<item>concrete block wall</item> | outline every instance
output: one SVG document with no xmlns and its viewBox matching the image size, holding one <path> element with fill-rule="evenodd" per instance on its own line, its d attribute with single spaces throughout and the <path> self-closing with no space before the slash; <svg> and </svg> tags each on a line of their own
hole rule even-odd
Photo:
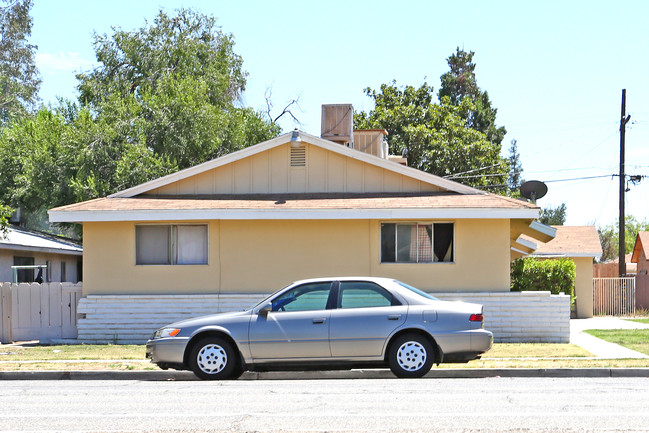
<svg viewBox="0 0 649 433">
<path fill-rule="evenodd" d="M 485 328 L 493 332 L 495 342 L 535 342 L 570 343 L 570 296 L 563 294 L 553 296 L 550 292 L 530 291 L 528 292 L 491 292 L 453 293 L 432 293 L 437 298 L 450 301 L 459 300 L 483 305 L 485 318 Z"/>
<path fill-rule="evenodd" d="M 89 343 L 106 343 L 139 344 L 144 343 L 156 329 L 172 322 L 214 313 L 242 310 L 250 307 L 268 295 L 258 294 L 183 295 L 90 295 L 80 300 L 77 311 L 81 316 L 78 320 L 78 340 Z M 495 342 L 548 342 L 569 343 L 570 298 L 565 295 L 552 295 L 548 292 L 478 292 L 474 293 L 433 293 L 441 300 L 458 300 L 483 304 L 485 316 L 485 328 L 494 332 Z"/>
<path fill-rule="evenodd" d="M 89 343 L 142 344 L 160 327 L 178 321 L 211 314 L 241 310 L 251 307 L 268 295 L 266 294 L 198 294 L 196 295 L 90 295 L 80 299 L 77 311 L 80 316 L 77 322 L 78 332 L 78 340 Z"/>
</svg>

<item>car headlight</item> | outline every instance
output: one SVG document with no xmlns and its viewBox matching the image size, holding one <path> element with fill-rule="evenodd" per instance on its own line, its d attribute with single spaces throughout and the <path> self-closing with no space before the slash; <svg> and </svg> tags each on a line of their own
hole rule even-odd
<svg viewBox="0 0 649 433">
<path fill-rule="evenodd" d="M 174 337 L 182 330 L 178 328 L 161 328 L 154 333 L 153 338 L 154 339 L 163 338 Z"/>
</svg>

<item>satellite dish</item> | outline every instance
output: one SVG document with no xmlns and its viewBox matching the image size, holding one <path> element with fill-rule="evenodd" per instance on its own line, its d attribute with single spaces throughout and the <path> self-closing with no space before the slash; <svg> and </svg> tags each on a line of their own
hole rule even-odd
<svg viewBox="0 0 649 433">
<path fill-rule="evenodd" d="M 545 196 L 548 190 L 548 188 L 546 184 L 540 181 L 533 180 L 523 183 L 520 187 L 520 191 L 522 196 L 532 201 L 534 204 L 538 198 L 539 199 Z"/>
</svg>

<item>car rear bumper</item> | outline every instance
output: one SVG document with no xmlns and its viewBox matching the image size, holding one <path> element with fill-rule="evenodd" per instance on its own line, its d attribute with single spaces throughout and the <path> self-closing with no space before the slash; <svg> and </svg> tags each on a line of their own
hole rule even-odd
<svg viewBox="0 0 649 433">
<path fill-rule="evenodd" d="M 153 363 L 160 364 L 182 364 L 186 347 L 188 343 L 189 338 L 175 337 L 173 338 L 165 338 L 153 340 L 148 340 L 146 344 L 146 357 L 150 359 Z"/>
<path fill-rule="evenodd" d="M 466 362 L 474 359 L 478 359 L 480 356 L 491 348 L 493 341 L 493 336 L 492 332 L 482 329 L 473 329 L 471 330 L 466 330 L 444 334 L 436 334 L 434 337 L 440 348 L 442 353 L 442 362 Z"/>
</svg>

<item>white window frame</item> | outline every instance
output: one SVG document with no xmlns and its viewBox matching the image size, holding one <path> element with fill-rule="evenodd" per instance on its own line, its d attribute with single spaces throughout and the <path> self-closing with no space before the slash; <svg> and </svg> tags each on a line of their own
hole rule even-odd
<svg viewBox="0 0 649 433">
<path fill-rule="evenodd" d="M 455 264 L 456 248 L 456 221 L 381 221 L 379 224 L 379 263 L 383 265 L 415 265 L 446 264 Z M 431 226 L 431 245 L 433 261 L 419 261 L 419 257 L 417 257 L 417 261 L 398 261 L 396 248 L 398 247 L 398 243 L 396 226 L 400 225 Z M 434 234 L 434 224 L 450 224 L 453 226 L 452 239 L 451 243 L 452 253 L 450 261 L 442 261 L 436 260 L 434 250 L 435 241 Z M 383 224 L 395 224 L 395 261 L 383 261 L 382 253 L 383 249 L 383 237 L 381 228 Z M 419 248 L 417 248 L 417 255 L 419 255 Z"/>
<path fill-rule="evenodd" d="M 193 224 L 136 224 L 134 229 L 135 247 L 135 256 L 134 258 L 136 266 L 204 266 L 209 265 L 209 228 L 207 224 Z M 152 227 L 150 226 L 169 227 L 168 250 L 169 263 L 138 263 L 138 248 L 137 233 L 138 227 Z M 203 253 L 206 261 L 199 263 L 178 263 L 178 248 L 179 244 L 178 237 L 178 227 L 205 227 L 205 245 Z"/>
</svg>

